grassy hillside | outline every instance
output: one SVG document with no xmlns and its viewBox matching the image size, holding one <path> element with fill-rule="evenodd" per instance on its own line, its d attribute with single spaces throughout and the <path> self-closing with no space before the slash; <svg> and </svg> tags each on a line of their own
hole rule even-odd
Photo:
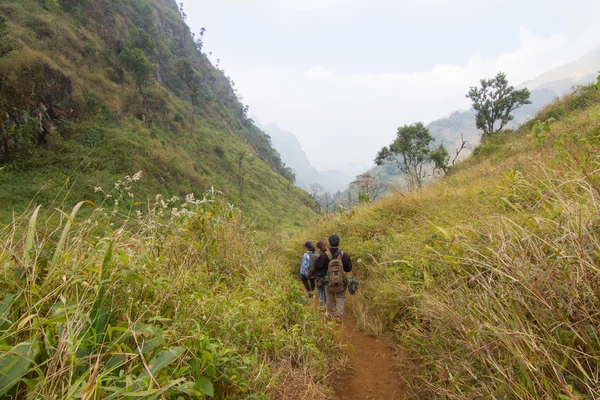
<svg viewBox="0 0 600 400">
<path fill-rule="evenodd" d="M 282 265 L 276 239 L 261 240 L 242 222 L 240 212 L 228 204 L 220 193 L 210 191 L 203 198 L 165 199 L 159 197 L 145 205 L 139 213 L 123 214 L 110 197 L 87 218 L 81 212 L 92 206 L 87 202 L 78 203 L 72 210 L 59 211 L 37 208 L 15 219 L 13 224 L 0 232 L 0 398 L 118 399 L 127 398 L 172 399 L 238 399 L 331 397 L 331 377 L 341 353 L 335 350 L 333 329 L 325 325 L 307 303 L 305 292 Z M 135 176 L 124 179 L 113 194 L 118 197 L 144 184 Z"/>
<path fill-rule="evenodd" d="M 0 0 L 0 14 L 8 20 L 9 38 L 22 44 L 18 50 L 0 58 L 0 119 L 4 128 L 0 148 L 0 186 L 0 221 L 7 223 L 14 207 L 18 215 L 35 195 L 35 203 L 47 205 L 69 192 L 70 205 L 83 198 L 98 202 L 103 198 L 94 188 L 101 187 L 105 189 L 123 176 L 143 172 L 146 184 L 137 191 L 138 199 L 145 200 L 156 193 L 184 195 L 191 192 L 201 193 L 214 185 L 263 226 L 298 225 L 311 202 L 306 194 L 293 186 L 293 175 L 270 144 L 270 138 L 259 130 L 247 116 L 247 109 L 240 102 L 232 80 L 212 64 L 185 24 L 173 0 L 103 0 L 99 1 L 47 0 Z"/>
<path fill-rule="evenodd" d="M 342 247 L 356 260 L 355 273 L 362 285 L 354 307 L 363 328 L 377 334 L 388 333 L 399 345 L 403 354 L 400 376 L 408 382 L 412 398 L 589 399 L 600 397 L 600 337 L 597 320 L 600 314 L 600 268 L 600 93 L 594 85 L 582 88 L 542 110 L 538 116 L 540 123 L 532 122 L 509 134 L 500 134 L 482 144 L 475 156 L 462 163 L 451 175 L 418 193 L 390 197 L 372 206 L 359 208 L 353 213 L 336 215 L 304 235 L 316 241 L 336 232 L 342 237 Z"/>
</svg>

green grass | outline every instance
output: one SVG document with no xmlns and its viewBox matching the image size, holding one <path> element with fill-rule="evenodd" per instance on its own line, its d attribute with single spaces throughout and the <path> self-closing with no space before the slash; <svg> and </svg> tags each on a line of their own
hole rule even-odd
<svg viewBox="0 0 600 400">
<path fill-rule="evenodd" d="M 407 356 L 399 361 L 400 375 L 408 384 L 411 398 L 447 398 L 590 399 L 599 397 L 600 339 L 597 323 L 600 310 L 598 257 L 600 253 L 600 151 L 600 92 L 590 86 L 582 88 L 540 112 L 541 125 L 533 122 L 510 134 L 483 144 L 480 153 L 460 164 L 450 176 L 417 193 L 392 196 L 374 205 L 357 208 L 355 213 L 333 216 L 302 236 L 317 241 L 336 231 L 342 238 L 341 247 L 350 253 L 355 261 L 354 273 L 361 282 L 356 318 L 363 328 L 376 334 L 388 333 Z M 297 252 L 289 252 L 290 260 L 298 256 Z"/>
<path fill-rule="evenodd" d="M 240 212 L 225 201 L 221 193 L 210 191 L 202 199 L 165 199 L 159 196 L 149 203 L 134 203 L 126 214 L 115 203 L 129 199 L 129 193 L 144 182 L 134 175 L 120 181 L 85 219 L 80 212 L 93 207 L 89 202 L 78 203 L 73 210 L 60 211 L 38 207 L 17 218 L 0 233 L 0 371 L 0 396 L 36 398 L 188 398 L 268 398 L 308 391 L 324 399 L 331 394 L 326 384 L 338 357 L 332 327 L 326 327 L 308 304 L 303 289 L 281 265 L 272 242 L 264 242 L 242 221 Z"/>
<path fill-rule="evenodd" d="M 35 1 L 18 1 L 0 1 L 0 15 L 6 16 L 14 38 L 24 44 L 19 51 L 0 60 L 0 111 L 9 111 L 11 116 L 7 124 L 12 160 L 0 173 L 0 183 L 4 189 L 0 195 L 0 223 L 10 223 L 14 212 L 18 216 L 34 198 L 34 203 L 49 206 L 69 192 L 65 205 L 71 207 L 80 199 L 101 200 L 93 188 L 111 186 L 119 177 L 143 171 L 146 184 L 137 191 L 138 198 L 145 201 L 157 193 L 182 196 L 190 192 L 201 193 L 213 187 L 220 190 L 262 228 L 274 227 L 289 228 L 302 225 L 312 202 L 307 194 L 290 184 L 289 170 L 283 165 L 267 136 L 256 128 L 242 113 L 242 106 L 226 74 L 213 66 L 206 56 L 196 49 L 189 30 L 179 15 L 175 2 L 152 0 L 112 0 L 107 2 Z M 32 81 L 41 93 L 45 84 L 52 85 L 41 71 L 41 64 L 46 63 L 56 76 L 65 75 L 72 84 L 71 103 L 62 116 L 44 120 L 52 132 L 42 137 L 39 132 L 40 118 L 29 108 L 39 100 L 33 91 L 28 101 L 24 93 L 30 93 Z M 120 61 L 118 53 L 135 42 L 135 33 L 141 30 L 150 36 L 155 48 L 145 50 L 154 65 L 154 79 L 139 93 L 132 76 Z M 188 89 L 177 72 L 177 62 L 187 60 L 198 75 L 201 102 L 193 108 Z M 51 87 L 52 94 L 66 94 L 69 90 L 64 86 Z M 240 155 L 245 156 L 241 169 L 238 162 Z"/>
</svg>

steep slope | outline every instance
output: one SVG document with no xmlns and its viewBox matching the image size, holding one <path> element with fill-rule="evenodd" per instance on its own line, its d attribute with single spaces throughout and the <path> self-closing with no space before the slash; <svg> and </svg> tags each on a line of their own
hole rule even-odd
<svg viewBox="0 0 600 400">
<path fill-rule="evenodd" d="M 556 98 L 566 94 L 575 86 L 588 84 L 596 80 L 598 66 L 600 62 L 600 48 L 579 59 L 552 70 L 532 80 L 518 86 L 519 89 L 526 87 L 530 89 L 532 104 L 523 106 L 513 113 L 515 119 L 507 126 L 514 129 L 535 116 L 537 112 Z M 448 145 L 450 151 L 460 146 L 461 132 L 472 148 L 479 143 L 480 133 L 475 124 L 475 111 L 471 109 L 466 111 L 455 111 L 447 117 L 431 122 L 427 126 L 434 137 Z"/>
<path fill-rule="evenodd" d="M 279 152 L 286 165 L 292 169 L 296 177 L 296 184 L 303 189 L 310 191 L 312 183 L 316 183 L 323 187 L 323 189 L 331 194 L 345 190 L 358 174 L 364 170 L 364 167 L 355 163 L 350 163 L 343 169 L 336 169 L 321 171 L 312 166 L 308 158 L 304 149 L 309 152 L 314 146 L 318 146 L 318 143 L 309 143 L 305 145 L 301 145 L 295 135 L 291 132 L 284 131 L 275 124 L 270 124 L 263 128 L 267 134 L 272 138 L 273 145 Z"/>
<path fill-rule="evenodd" d="M 335 231 L 342 239 L 341 247 L 355 259 L 354 275 L 360 280 L 360 292 L 354 299 L 357 320 L 363 328 L 376 334 L 388 332 L 410 357 L 399 361 L 403 376 L 415 399 L 442 398 L 458 399 L 471 398 L 599 398 L 597 317 L 600 312 L 599 300 L 600 208 L 600 90 L 591 84 L 545 108 L 536 117 L 540 122 L 526 124 L 516 131 L 485 142 L 477 156 L 467 159 L 452 174 L 420 192 L 390 197 L 372 206 L 358 208 L 354 213 L 336 215 L 303 235 L 314 240 L 323 239 Z"/>
<path fill-rule="evenodd" d="M 195 42 L 174 0 L 37 1 L 33 0 L 16 1 L 2 0 L 0 12 L 9 22 L 10 36 L 23 44 L 19 50 L 0 59 L 0 115 L 4 127 L 0 158 L 5 166 L 0 173 L 1 221 L 8 222 L 12 209 L 22 210 L 35 195 L 35 202 L 50 204 L 56 199 L 62 200 L 68 190 L 72 202 L 84 198 L 97 202 L 102 199 L 97 187 L 107 189 L 124 176 L 142 171 L 145 184 L 136 194 L 144 199 L 159 193 L 170 196 L 203 191 L 214 186 L 265 226 L 299 223 L 309 201 L 308 195 L 293 186 L 293 174 L 284 165 L 265 134 L 257 128 L 247 116 L 248 109 L 240 103 L 231 79 L 213 65 L 202 51 L 202 34 Z"/>
<path fill-rule="evenodd" d="M 322 178 L 319 172 L 309 161 L 304 149 L 305 146 L 309 152 L 312 145 L 302 146 L 294 134 L 290 132 L 284 131 L 274 123 L 266 125 L 263 129 L 271 138 L 274 148 L 277 149 L 286 165 L 294 171 L 296 179 L 295 183 L 300 187 L 306 190 L 310 190 L 310 185 L 314 183 L 322 184 Z"/>
<path fill-rule="evenodd" d="M 582 58 L 552 70 L 531 81 L 521 84 L 517 88 L 530 88 L 532 104 L 523 106 L 513 112 L 514 120 L 507 125 L 508 129 L 514 129 L 533 118 L 542 108 L 557 98 L 571 91 L 574 86 L 585 85 L 595 81 L 598 74 L 597 70 L 600 63 L 600 49 L 591 52 Z M 460 148 L 463 139 L 467 142 L 465 149 L 461 153 L 459 159 L 466 157 L 480 143 L 481 133 L 475 125 L 475 109 L 455 111 L 443 118 L 430 122 L 427 127 L 432 135 L 436 140 L 436 144 L 443 143 L 454 158 L 454 152 Z M 378 178 L 388 186 L 397 186 L 401 187 L 405 184 L 402 173 L 396 169 L 387 167 L 375 167 L 369 172 Z"/>
</svg>

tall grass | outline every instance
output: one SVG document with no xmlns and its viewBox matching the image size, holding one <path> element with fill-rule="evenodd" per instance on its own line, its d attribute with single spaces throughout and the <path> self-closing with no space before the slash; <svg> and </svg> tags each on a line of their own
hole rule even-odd
<svg viewBox="0 0 600 400">
<path fill-rule="evenodd" d="M 117 183 L 115 190 L 105 194 L 106 201 L 99 206 L 81 201 L 70 211 L 34 209 L 15 219 L 0 232 L 0 397 L 109 399 L 116 398 L 265 398 L 289 391 L 295 398 L 309 392 L 319 399 L 330 395 L 326 383 L 336 356 L 333 331 L 323 324 L 306 302 L 302 289 L 281 266 L 275 252 L 263 252 L 268 243 L 259 242 L 255 233 L 242 223 L 240 212 L 226 202 L 220 193 L 210 190 L 200 201 L 190 195 L 185 199 L 164 199 L 159 196 L 149 204 L 130 201 L 130 211 L 123 214 L 122 202 L 132 199 L 131 188 L 139 175 Z M 85 219 L 77 217 L 81 208 L 95 206 L 94 211 Z"/>
<path fill-rule="evenodd" d="M 600 399 L 600 140 L 600 94 L 588 86 L 544 110 L 539 116 L 553 115 L 546 120 L 526 126 L 485 154 L 467 161 L 453 175 L 420 193 L 389 198 L 374 206 L 361 209 L 349 218 L 337 216 L 315 228 L 313 236 L 318 239 L 336 230 L 342 238 L 342 247 L 357 259 L 354 273 L 361 278 L 362 297 L 358 297 L 357 318 L 365 329 L 379 334 L 382 326 L 391 333 L 407 357 L 399 366 L 414 398 L 569 399 Z"/>
</svg>

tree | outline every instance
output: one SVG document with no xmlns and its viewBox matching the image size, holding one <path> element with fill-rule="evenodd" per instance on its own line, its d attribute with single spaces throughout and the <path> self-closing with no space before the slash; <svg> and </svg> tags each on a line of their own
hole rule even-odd
<svg viewBox="0 0 600 400">
<path fill-rule="evenodd" d="M 155 42 L 149 34 L 142 29 L 134 28 L 132 33 L 131 48 L 137 48 L 142 49 L 147 56 L 151 56 L 155 52 L 156 48 Z"/>
<path fill-rule="evenodd" d="M 140 93 L 142 93 L 142 89 L 150 80 L 152 75 L 153 65 L 149 60 L 144 51 L 138 48 L 133 49 L 127 49 L 120 54 L 120 58 L 125 68 L 132 72 Z"/>
<path fill-rule="evenodd" d="M 206 30 L 204 27 L 202 27 L 199 34 L 199 38 L 196 40 L 196 44 L 197 50 L 201 53 L 204 46 L 203 38 Z"/>
<path fill-rule="evenodd" d="M 486 137 L 502 130 L 514 118 L 511 114 L 513 111 L 525 104 L 531 104 L 530 97 L 530 91 L 527 89 L 515 90 L 513 86 L 509 86 L 505 73 L 499 72 L 494 79 L 484 79 L 480 80 L 481 88 L 471 87 L 466 97 L 472 100 L 474 109 L 477 111 L 476 118 L 476 124 L 477 128 L 483 131 L 483 137 Z"/>
<path fill-rule="evenodd" d="M 177 71 L 179 76 L 184 82 L 189 89 L 191 98 L 192 106 L 197 106 L 198 104 L 201 79 L 199 72 L 192 68 L 191 64 L 186 60 L 181 60 L 177 65 Z"/>
<path fill-rule="evenodd" d="M 429 159 L 433 165 L 433 169 L 434 171 L 438 170 L 442 171 L 446 175 L 447 175 L 449 168 L 450 155 L 444 145 L 440 143 L 440 146 L 434 150 L 429 153 Z"/>
<path fill-rule="evenodd" d="M 319 211 L 321 204 L 320 206 L 319 200 L 322 195 L 325 191 L 323 187 L 320 184 L 316 183 L 311 183 L 309 187 L 309 191 L 308 192 L 310 196 L 314 201 L 317 207 L 318 208 L 314 211 Z"/>
<path fill-rule="evenodd" d="M 358 201 L 361 203 L 368 203 L 377 199 L 384 189 L 384 185 L 380 182 L 378 178 L 374 176 L 367 172 L 368 173 L 359 174 L 353 182 L 350 184 L 355 187 L 358 193 Z"/>
<path fill-rule="evenodd" d="M 391 164 L 395 164 L 401 171 L 410 176 L 410 183 L 412 188 L 416 187 L 421 188 L 423 179 L 428 175 L 424 165 L 429 161 L 430 145 L 434 140 L 429 131 L 421 121 L 411 125 L 407 125 L 398 128 L 397 136 L 390 146 L 383 147 L 376 156 L 375 161 L 376 165 Z"/>
<path fill-rule="evenodd" d="M 454 167 L 459 155 L 465 147 L 467 142 L 467 141 L 464 140 L 464 136 L 461 132 L 461 144 L 459 148 L 455 150 L 455 156 L 452 161 L 452 167 Z"/>
<path fill-rule="evenodd" d="M 0 59 L 7 55 L 21 48 L 23 44 L 7 36 L 10 32 L 10 27 L 8 26 L 6 18 L 0 15 Z"/>
</svg>

